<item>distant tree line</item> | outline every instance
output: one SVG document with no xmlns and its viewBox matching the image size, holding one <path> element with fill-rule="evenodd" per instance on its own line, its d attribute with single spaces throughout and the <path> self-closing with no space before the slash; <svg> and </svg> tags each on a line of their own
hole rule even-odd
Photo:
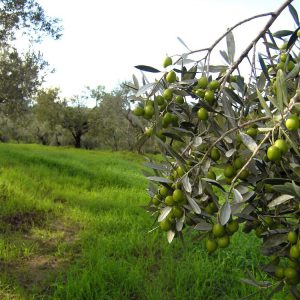
<svg viewBox="0 0 300 300">
<path fill-rule="evenodd" d="M 116 150 L 131 150 L 129 151 L 140 150 L 135 148 L 136 140 L 140 130 L 134 123 L 129 112 L 129 91 L 126 86 L 122 86 L 110 92 L 105 92 L 104 86 L 99 86 L 95 89 L 89 88 L 80 96 L 74 96 L 72 99 L 60 98 L 58 88 L 42 89 L 38 90 L 30 105 L 24 110 L 22 114 L 1 114 L 0 119 L 1 130 L 0 131 L 0 138 L 2 142 L 9 141 L 32 143 L 39 143 L 45 145 L 52 145 L 61 146 L 71 145 L 77 148 L 84 148 L 89 149 L 102 148 Z M 95 103 L 95 106 L 90 107 L 89 103 Z"/>
</svg>

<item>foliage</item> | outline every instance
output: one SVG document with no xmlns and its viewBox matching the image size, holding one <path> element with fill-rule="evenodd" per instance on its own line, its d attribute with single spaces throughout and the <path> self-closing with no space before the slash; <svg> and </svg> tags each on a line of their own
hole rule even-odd
<svg viewBox="0 0 300 300">
<path fill-rule="evenodd" d="M 45 89 L 39 90 L 35 99 L 35 104 L 32 109 L 32 128 L 31 130 L 33 133 L 43 145 L 47 145 L 51 144 L 51 140 L 55 137 L 55 144 L 60 145 L 61 143 L 59 139 L 62 133 L 62 129 L 60 124 L 61 114 L 60 104 L 59 99 L 59 89 L 55 88 L 50 89 Z"/>
<path fill-rule="evenodd" d="M 45 36 L 50 36 L 57 40 L 61 35 L 61 29 L 58 19 L 49 18 L 45 13 L 42 7 L 34 0 L 0 0 L 0 72 L 1 76 L 0 89 L 0 109 L 1 113 L 8 114 L 14 118 L 19 117 L 30 104 L 33 96 L 43 81 L 46 71 L 47 64 L 40 53 L 36 53 L 31 50 L 23 53 L 16 49 L 14 41 L 18 38 L 22 38 L 26 35 L 29 43 L 38 42 Z"/>
<path fill-rule="evenodd" d="M 256 282 L 252 277 L 243 280 L 262 289 L 270 288 L 268 299 L 275 293 L 284 288 L 296 299 L 300 297 L 297 287 L 300 282 L 299 204 L 300 200 L 299 105 L 300 90 L 299 75 L 300 65 L 298 36 L 300 36 L 298 15 L 290 1 L 286 1 L 279 9 L 274 12 L 255 16 L 239 23 L 229 29 L 210 47 L 192 51 L 180 40 L 190 51 L 180 56 L 167 57 L 163 62 L 164 70 L 160 71 L 152 67 L 141 65 L 136 67 L 144 72 L 160 73 L 161 77 L 153 82 L 149 82 L 144 74 L 142 87 L 134 80 L 137 92 L 134 98 L 138 103 L 133 112 L 136 117 L 148 123 L 140 143 L 150 139 L 157 142 L 165 159 L 161 164 L 150 162 L 146 165 L 154 171 L 155 176 L 149 174 L 149 194 L 151 198 L 148 209 L 156 219 L 156 226 L 167 232 L 167 238 L 170 243 L 176 237 L 182 238 L 188 228 L 194 229 L 206 242 L 207 251 L 211 253 L 220 248 L 228 247 L 233 236 L 242 224 L 244 234 L 254 230 L 257 236 L 262 242 L 262 253 L 269 257 L 269 263 L 262 268 L 269 276 L 270 280 L 263 282 Z M 238 58 L 235 49 L 234 28 L 261 17 L 270 17 L 268 23 Z M 273 33 L 271 25 L 287 6 L 297 26 L 297 30 L 283 30 Z M 220 50 L 220 54 L 226 64 L 212 64 L 210 56 L 222 40 L 226 41 L 226 50 Z M 247 63 L 250 76 L 242 75 Z"/>
<path fill-rule="evenodd" d="M 70 132 L 74 141 L 74 145 L 77 149 L 81 147 L 81 140 L 83 135 L 88 132 L 89 126 L 88 120 L 89 114 L 89 110 L 87 107 L 83 106 L 78 97 L 73 99 L 72 98 L 73 105 L 67 105 L 66 101 L 63 102 L 60 107 L 61 108 L 60 115 L 61 115 L 60 122 L 62 127 Z"/>
<path fill-rule="evenodd" d="M 14 48 L 5 47 L 0 49 L 0 72 L 1 76 L 0 87 L 0 110 L 6 114 L 15 115 L 22 114 L 27 109 L 29 104 L 30 104 L 32 95 L 36 92 L 41 83 L 43 78 L 40 77 L 40 71 L 44 69 L 47 65 L 40 55 L 37 55 L 33 53 L 28 53 L 24 55 L 20 55 Z"/>
<path fill-rule="evenodd" d="M 96 100 L 98 105 L 92 109 L 90 119 L 91 131 L 90 133 L 94 136 L 98 136 L 99 142 L 103 146 L 117 151 L 123 149 L 134 150 L 134 146 L 137 134 L 137 128 L 130 121 L 129 116 L 129 93 L 131 92 L 124 84 L 110 93 L 104 92 L 102 95 L 101 99 Z"/>
<path fill-rule="evenodd" d="M 60 90 L 56 88 L 44 89 L 39 89 L 31 107 L 27 107 L 26 111 L 16 119 L 2 116 L 2 136 L 4 142 L 12 138 L 19 141 L 28 142 L 36 142 L 46 145 L 73 145 L 76 147 L 83 147 L 88 149 L 101 148 L 116 150 L 135 150 L 135 144 L 136 138 L 140 130 L 130 119 L 129 108 L 129 93 L 131 92 L 124 84 L 111 92 L 106 92 L 103 86 L 99 86 L 95 88 L 88 87 L 79 95 L 75 96 L 71 99 L 63 98 L 60 95 Z M 19 125 L 23 126 L 23 130 L 19 130 Z M 90 107 L 94 102 L 96 106 Z"/>
<path fill-rule="evenodd" d="M 17 33 L 26 34 L 31 40 L 40 41 L 44 35 L 50 36 L 56 39 L 60 38 L 62 29 L 59 24 L 59 20 L 55 18 L 51 18 L 46 15 L 42 7 L 34 0 L 0 0 L 0 45 L 6 44 L 16 39 Z"/>
</svg>

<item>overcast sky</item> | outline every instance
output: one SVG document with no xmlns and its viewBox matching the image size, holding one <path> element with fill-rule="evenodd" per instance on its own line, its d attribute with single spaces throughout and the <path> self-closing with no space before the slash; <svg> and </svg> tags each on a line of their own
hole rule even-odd
<svg viewBox="0 0 300 300">
<path fill-rule="evenodd" d="M 60 18 L 64 29 L 64 34 L 60 41 L 45 40 L 39 47 L 45 58 L 56 71 L 54 74 L 48 76 L 45 86 L 50 87 L 60 87 L 63 96 L 70 97 L 83 91 L 85 86 L 95 87 L 103 84 L 108 92 L 125 80 L 130 80 L 133 73 L 138 75 L 140 71 L 133 69 L 135 65 L 143 64 L 161 68 L 162 61 L 166 54 L 172 55 L 184 53 L 186 50 L 177 39 L 179 35 L 192 50 L 208 46 L 230 27 L 239 21 L 257 14 L 276 10 L 284 1 L 280 0 L 265 1 L 259 0 L 155 0 L 148 1 L 136 0 L 38 0 L 48 15 Z M 269 18 L 264 18 L 242 28 L 235 32 L 237 51 L 241 51 L 252 40 Z M 295 27 L 288 10 L 278 21 L 275 29 L 285 29 L 289 26 L 292 31 Z M 295 0 L 293 4 L 300 13 L 300 0 Z"/>
</svg>

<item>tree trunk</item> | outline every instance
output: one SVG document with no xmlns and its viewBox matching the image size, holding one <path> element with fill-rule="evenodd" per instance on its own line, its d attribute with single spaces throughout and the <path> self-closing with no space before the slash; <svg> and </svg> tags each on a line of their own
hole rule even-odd
<svg viewBox="0 0 300 300">
<path fill-rule="evenodd" d="M 81 148 L 81 137 L 82 135 L 81 134 L 77 134 L 74 138 L 75 142 L 74 144 L 75 148 Z"/>
<path fill-rule="evenodd" d="M 115 151 L 118 151 L 118 143 L 117 138 L 115 132 L 113 134 L 114 148 Z"/>
<path fill-rule="evenodd" d="M 55 134 L 56 145 L 58 146 L 61 146 L 61 144 L 58 138 L 58 134 L 56 133 Z"/>
</svg>

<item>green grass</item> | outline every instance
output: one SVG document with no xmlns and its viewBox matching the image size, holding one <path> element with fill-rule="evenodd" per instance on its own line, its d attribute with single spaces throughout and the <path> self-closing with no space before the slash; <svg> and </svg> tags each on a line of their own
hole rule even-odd
<svg viewBox="0 0 300 300">
<path fill-rule="evenodd" d="M 169 246 L 165 234 L 157 230 L 148 234 L 154 220 L 140 207 L 149 201 L 145 191 L 147 183 L 141 172 L 143 157 L 130 153 L 118 153 L 98 151 L 89 151 L 33 145 L 0 144 L 0 269 L 0 299 L 130 299 L 239 299 L 257 290 L 240 282 L 247 270 L 255 271 L 255 267 L 263 260 L 258 250 L 260 244 L 253 235 L 234 235 L 229 248 L 212 255 L 207 254 L 201 241 L 197 240 L 195 234 L 186 234 L 184 246 L 178 239 Z M 255 295 L 250 299 L 264 299 L 261 295 Z"/>
</svg>

